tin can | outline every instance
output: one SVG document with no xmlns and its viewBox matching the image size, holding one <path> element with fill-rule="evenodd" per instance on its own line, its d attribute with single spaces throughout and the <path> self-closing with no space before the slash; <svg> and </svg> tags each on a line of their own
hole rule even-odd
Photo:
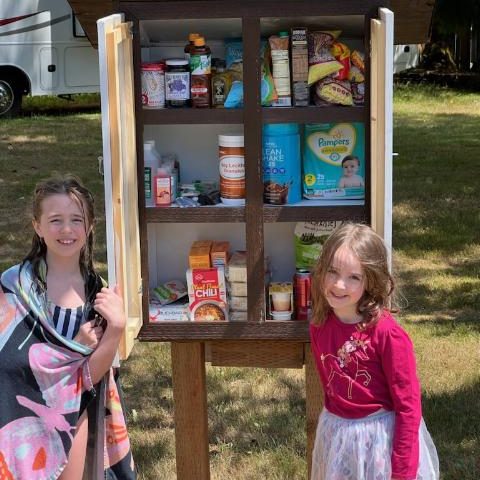
<svg viewBox="0 0 480 480">
<path fill-rule="evenodd" d="M 142 63 L 141 70 L 142 100 L 142 106 L 146 108 L 165 108 L 165 65 L 162 61 L 157 63 Z"/>
<path fill-rule="evenodd" d="M 311 311 L 311 272 L 304 269 L 297 269 L 294 278 L 294 295 L 296 319 L 305 321 L 309 319 Z"/>
</svg>

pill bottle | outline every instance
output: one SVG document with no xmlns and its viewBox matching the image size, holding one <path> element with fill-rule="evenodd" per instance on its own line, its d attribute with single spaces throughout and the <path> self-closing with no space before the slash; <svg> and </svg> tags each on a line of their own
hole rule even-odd
<svg viewBox="0 0 480 480">
<path fill-rule="evenodd" d="M 220 195 L 222 203 L 232 206 L 238 206 L 245 205 L 245 175 L 244 152 L 244 138 L 243 134 L 222 134 L 218 136 L 219 150 Z"/>
</svg>

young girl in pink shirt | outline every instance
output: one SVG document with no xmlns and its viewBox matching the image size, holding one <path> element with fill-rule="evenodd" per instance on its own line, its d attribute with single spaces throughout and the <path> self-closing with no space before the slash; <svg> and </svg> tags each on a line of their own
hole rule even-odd
<svg viewBox="0 0 480 480">
<path fill-rule="evenodd" d="M 313 314 L 310 329 L 311 346 L 325 394 L 325 407 L 319 418 L 313 454 L 312 480 L 436 480 L 440 477 L 437 452 L 422 418 L 420 387 L 416 372 L 415 358 L 411 339 L 391 315 L 391 297 L 394 287 L 394 281 L 389 271 L 387 250 L 381 238 L 369 226 L 358 224 L 344 224 L 333 232 L 324 245 L 322 254 L 314 271 L 312 288 Z"/>
</svg>

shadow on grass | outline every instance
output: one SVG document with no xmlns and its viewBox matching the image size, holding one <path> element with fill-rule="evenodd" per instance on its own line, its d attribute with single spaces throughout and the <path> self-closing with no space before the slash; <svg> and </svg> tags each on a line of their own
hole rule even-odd
<svg viewBox="0 0 480 480">
<path fill-rule="evenodd" d="M 461 389 L 436 395 L 423 395 L 423 413 L 425 421 L 435 443 L 439 456 L 442 475 L 442 480 L 475 480 L 480 478 L 480 434 L 479 430 L 480 420 L 480 378 L 470 385 L 464 385 Z"/>
</svg>

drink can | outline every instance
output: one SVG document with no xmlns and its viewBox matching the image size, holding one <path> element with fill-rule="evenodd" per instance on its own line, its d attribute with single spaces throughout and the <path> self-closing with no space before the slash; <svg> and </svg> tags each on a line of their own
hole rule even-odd
<svg viewBox="0 0 480 480">
<path fill-rule="evenodd" d="M 305 321 L 309 319 L 311 311 L 311 272 L 305 269 L 297 269 L 294 278 L 294 297 L 295 305 L 296 319 Z"/>
</svg>

